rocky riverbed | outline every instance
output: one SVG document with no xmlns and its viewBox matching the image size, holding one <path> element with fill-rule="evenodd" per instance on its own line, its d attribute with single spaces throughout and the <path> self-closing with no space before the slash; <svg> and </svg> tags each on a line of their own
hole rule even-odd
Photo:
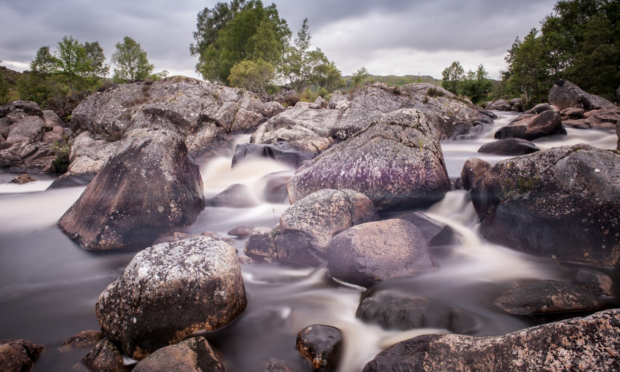
<svg viewBox="0 0 620 372">
<path fill-rule="evenodd" d="M 68 175 L 52 189 L 53 176 L 32 172 L 35 181 L 21 185 L 8 183 L 20 174 L 0 173 L 0 338 L 29 341 L 39 345 L 0 342 L 0 363 L 17 354 L 35 370 L 66 371 L 76 366 L 96 371 L 152 370 L 253 371 L 384 371 L 425 365 L 429 370 L 488 367 L 493 357 L 508 369 L 515 365 L 590 370 L 618 369 L 619 334 L 618 291 L 620 185 L 616 133 L 612 128 L 579 129 L 561 124 L 565 117 L 552 107 L 522 115 L 515 112 L 489 112 L 448 96 L 425 97 L 426 84 L 413 84 L 397 91 L 381 84 L 365 87 L 352 96 L 333 96 L 331 101 L 283 107 L 277 102 L 264 103 L 251 95 L 181 79 L 166 79 L 162 85 L 119 87 L 120 101 L 107 91 L 86 100 L 71 128 L 75 137 Z M 496 144 L 497 133 L 542 133 L 539 137 L 523 136 L 508 144 Z M 30 113 L 14 114 L 7 131 Z M 542 346 L 553 351 L 553 359 L 542 358 Z M 512 151 L 520 146 L 529 149 L 516 159 Z M 103 147 L 84 145 L 86 135 Z M 422 350 L 405 357 L 402 350 Z"/>
</svg>

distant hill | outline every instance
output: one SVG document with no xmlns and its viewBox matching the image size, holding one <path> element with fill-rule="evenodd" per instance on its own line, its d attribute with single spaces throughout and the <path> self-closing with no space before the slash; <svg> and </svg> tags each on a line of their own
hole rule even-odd
<svg viewBox="0 0 620 372">
<path fill-rule="evenodd" d="M 375 75 L 371 75 L 365 79 L 362 85 L 366 83 L 379 82 L 385 83 L 390 86 L 398 86 L 398 87 L 413 83 L 430 83 L 436 85 L 441 85 L 442 80 L 435 79 L 431 76 L 419 76 L 415 75 L 397 76 L 391 75 L 383 76 Z M 352 76 L 344 76 L 343 78 L 348 86 L 342 89 L 345 93 L 346 92 L 353 88 L 353 80 Z"/>
</svg>

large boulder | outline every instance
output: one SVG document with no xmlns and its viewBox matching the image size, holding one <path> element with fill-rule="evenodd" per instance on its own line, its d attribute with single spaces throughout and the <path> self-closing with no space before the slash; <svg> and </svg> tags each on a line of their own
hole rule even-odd
<svg viewBox="0 0 620 372">
<path fill-rule="evenodd" d="M 291 204 L 316 191 L 323 189 L 351 189 L 364 194 L 370 198 L 378 209 L 417 207 L 431 204 L 443 198 L 450 189 L 450 185 L 439 141 L 439 134 L 426 115 L 416 109 L 404 109 L 386 115 L 343 143 L 324 152 L 316 158 L 302 166 L 289 181 L 288 188 Z"/>
<path fill-rule="evenodd" d="M 61 230 L 87 250 L 102 250 L 124 248 L 142 248 L 148 246 L 161 234 L 178 227 L 192 224 L 204 208 L 203 186 L 198 167 L 189 160 L 183 138 L 174 132 L 162 129 L 140 129 L 129 131 L 115 153 L 89 185 L 75 204 L 62 217 L 57 224 Z"/>
<path fill-rule="evenodd" d="M 508 156 L 515 156 L 524 155 L 536 152 L 541 150 L 533 143 L 524 139 L 514 138 L 507 138 L 488 143 L 480 147 L 478 151 L 480 153 L 485 153 Z"/>
<path fill-rule="evenodd" d="M 278 259 L 308 265 L 316 266 L 325 261 L 325 252 L 333 236 L 353 226 L 380 219 L 371 200 L 364 195 L 351 190 L 335 190 L 325 189 L 311 194 L 293 204 L 281 215 L 279 227 L 275 240 Z"/>
<path fill-rule="evenodd" d="M 551 89 L 548 96 L 548 102 L 562 110 L 570 107 L 583 109 L 587 111 L 598 109 L 609 108 L 614 107 L 614 104 L 601 97 L 587 93 L 577 86 L 569 81 L 560 79 L 554 85 Z"/>
<path fill-rule="evenodd" d="M 566 135 L 567 133 L 562 123 L 559 113 L 549 110 L 533 116 L 527 115 L 523 115 L 516 120 L 512 122 L 507 126 L 500 128 L 494 135 L 495 139 L 518 138 L 530 141 L 541 137 L 559 134 L 562 135 Z"/>
<path fill-rule="evenodd" d="M 588 145 L 581 144 L 555 148 L 499 162 L 476 183 L 472 190 L 473 203 L 481 221 L 480 233 L 492 242 L 535 255 L 562 260 L 606 266 L 616 266 L 620 257 L 620 238 L 618 234 L 620 221 L 620 155 L 612 151 L 602 150 Z"/>
<path fill-rule="evenodd" d="M 24 340 L 0 340 L 0 369 L 5 372 L 28 372 L 33 368 L 34 362 L 38 358 L 45 348 L 46 347 Z"/>
<path fill-rule="evenodd" d="M 481 159 L 477 158 L 469 158 L 464 164 L 463 168 L 461 172 L 461 182 L 464 190 L 470 190 L 484 175 L 487 172 L 492 168 L 491 164 Z"/>
<path fill-rule="evenodd" d="M 307 327 L 300 331 L 297 336 L 295 348 L 300 354 L 304 358 L 309 361 L 312 366 L 312 370 L 316 372 L 334 372 L 338 370 L 344 349 L 344 343 L 342 333 L 339 329 L 331 326 L 315 324 Z"/>
<path fill-rule="evenodd" d="M 512 106 L 508 101 L 501 99 L 494 101 L 489 103 L 484 107 L 488 110 L 505 111 L 512 111 L 513 104 Z"/>
<path fill-rule="evenodd" d="M 159 349 L 151 355 L 138 363 L 132 371 L 135 372 L 167 372 L 171 371 L 186 372 L 224 372 L 225 368 L 215 355 L 209 344 L 204 337 L 193 337 L 176 344 Z"/>
<path fill-rule="evenodd" d="M 352 227 L 335 236 L 331 241 L 326 251 L 329 273 L 335 279 L 360 286 L 367 287 L 386 279 L 411 276 L 432 270 L 434 266 L 425 237 L 419 229 L 409 222 L 402 220 L 386 220 L 386 221 L 366 223 Z"/>
<path fill-rule="evenodd" d="M 194 332 L 202 330 L 216 330 L 232 322 L 244 311 L 247 305 L 245 290 L 240 268 L 234 248 L 222 242 L 200 236 L 173 243 L 165 243 L 143 250 L 134 257 L 120 278 L 108 286 L 100 296 L 96 306 L 96 313 L 103 332 L 110 340 L 119 344 L 125 354 L 136 359 L 142 359 L 162 347 L 178 342 Z"/>
<path fill-rule="evenodd" d="M 620 310 L 606 310 L 585 318 L 577 318 L 526 329 L 503 336 L 475 337 L 459 335 L 425 335 L 401 342 L 381 352 L 365 366 L 364 372 L 403 371 L 569 371 L 611 371 L 620 369 L 620 362 L 617 356 L 620 351 Z"/>
</svg>

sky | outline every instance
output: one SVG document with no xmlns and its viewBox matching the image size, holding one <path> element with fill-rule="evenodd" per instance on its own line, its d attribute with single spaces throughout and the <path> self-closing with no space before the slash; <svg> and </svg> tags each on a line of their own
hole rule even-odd
<svg viewBox="0 0 620 372">
<path fill-rule="evenodd" d="M 306 17 L 309 21 L 312 47 L 318 47 L 331 59 L 346 76 L 363 66 L 373 75 L 429 75 L 440 79 L 442 70 L 454 61 L 459 61 L 467 71 L 483 64 L 492 78 L 499 78 L 499 70 L 505 67 L 504 57 L 517 36 L 522 37 L 533 28 L 539 28 L 541 20 L 551 12 L 556 0 L 389 0 L 378 1 L 364 0 L 275 0 L 280 16 L 286 20 L 295 35 Z M 40 46 L 50 46 L 53 51 L 63 36 L 70 35 L 82 42 L 99 40 L 109 60 L 118 42 L 125 36 L 130 36 L 140 43 L 158 72 L 165 69 L 172 75 L 182 75 L 199 78 L 194 68 L 198 58 L 190 56 L 189 46 L 193 41 L 197 13 L 205 7 L 211 7 L 218 1 L 178 0 L 108 0 L 104 1 L 82 0 L 0 0 L 0 55 L 1 65 L 20 71 L 26 70 Z"/>
</svg>

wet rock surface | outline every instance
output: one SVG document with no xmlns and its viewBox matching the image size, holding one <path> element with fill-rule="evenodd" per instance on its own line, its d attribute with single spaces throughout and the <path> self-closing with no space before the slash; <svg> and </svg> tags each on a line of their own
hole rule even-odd
<svg viewBox="0 0 620 372">
<path fill-rule="evenodd" d="M 258 200 L 254 196 L 252 189 L 249 186 L 241 184 L 236 184 L 227 188 L 219 194 L 207 202 L 207 206 L 217 207 L 240 208 L 249 208 L 254 207 L 260 204 Z"/>
<path fill-rule="evenodd" d="M 21 185 L 37 181 L 36 179 L 31 176 L 27 174 L 23 174 L 15 178 L 8 183 L 12 183 Z"/>
<path fill-rule="evenodd" d="M 613 283 L 611 278 L 607 275 L 596 270 L 584 269 L 579 269 L 573 279 L 573 284 L 585 291 L 593 294 L 597 296 L 606 296 L 610 297 L 613 296 Z"/>
<path fill-rule="evenodd" d="M 61 230 L 87 250 L 100 250 L 124 248 L 142 248 L 151 244 L 157 236 L 178 227 L 192 224 L 204 208 L 203 186 L 198 167 L 189 160 L 184 142 L 178 134 L 164 129 L 137 129 L 127 134 L 114 155 L 89 185 L 78 200 L 63 216 L 57 223 Z"/>
<path fill-rule="evenodd" d="M 574 84 L 566 80 L 558 80 L 550 90 L 548 98 L 548 102 L 562 110 L 569 108 L 576 108 L 588 111 L 596 109 L 609 108 L 614 107 L 614 104 L 603 98 L 586 92 Z"/>
<path fill-rule="evenodd" d="M 305 370 L 290 362 L 284 360 L 276 359 L 269 359 L 265 364 L 263 368 L 262 372 L 301 372 Z"/>
<path fill-rule="evenodd" d="M 104 372 L 127 372 L 131 369 L 124 365 L 123 357 L 120 350 L 111 342 L 105 338 L 95 345 L 95 346 L 81 361 L 82 366 L 78 366 L 77 370 L 84 370 L 84 368 L 79 368 L 83 366 L 89 371 Z"/>
<path fill-rule="evenodd" d="M 246 255 L 259 259 L 270 258 L 275 258 L 277 255 L 277 250 L 275 244 L 275 233 L 272 228 L 256 227 L 252 231 L 248 241 L 246 241 L 244 251 Z"/>
<path fill-rule="evenodd" d="M 478 151 L 480 153 L 485 153 L 501 155 L 514 156 L 524 155 L 536 152 L 541 150 L 534 143 L 526 140 L 515 138 L 506 138 L 508 139 L 503 139 L 483 145 Z"/>
<path fill-rule="evenodd" d="M 102 340 L 104 336 L 100 331 L 89 330 L 87 331 L 83 331 L 79 333 L 64 341 L 58 351 L 67 352 L 77 348 L 93 347 Z"/>
<path fill-rule="evenodd" d="M 344 282 L 366 287 L 386 279 L 411 276 L 432 270 L 435 266 L 429 252 L 428 245 L 422 232 L 411 223 L 403 220 L 386 220 L 386 221 L 366 223 L 352 227 L 335 236 L 330 242 L 326 252 L 329 272 L 332 277 Z"/>
<path fill-rule="evenodd" d="M 567 133 L 562 123 L 560 115 L 556 111 L 549 110 L 537 115 L 523 115 L 518 118 L 507 126 L 499 129 L 494 136 L 497 139 L 518 138 L 530 141 L 539 138 L 552 135 L 566 135 Z"/>
<path fill-rule="evenodd" d="M 555 148 L 499 162 L 476 183 L 472 190 L 472 199 L 481 222 L 480 234 L 491 241 L 524 252 L 539 256 L 603 266 L 615 266 L 620 258 L 620 237 L 618 233 L 620 226 L 620 156 L 612 151 L 598 149 L 588 145 L 581 144 Z"/>
<path fill-rule="evenodd" d="M 427 205 L 442 199 L 450 186 L 439 142 L 439 135 L 426 115 L 416 110 L 399 110 L 388 115 L 372 124 L 343 143 L 326 151 L 300 168 L 290 180 L 288 185 L 289 197 L 292 204 L 315 191 L 328 188 L 335 189 L 350 189 L 364 194 L 372 200 L 378 210 L 393 208 L 403 208 Z"/>
<path fill-rule="evenodd" d="M 232 229 L 233 230 L 228 231 L 228 235 L 233 236 L 240 238 L 245 238 L 251 235 L 252 232 L 254 228 L 253 226 L 238 226 Z"/>
<path fill-rule="evenodd" d="M 546 280 L 542 281 L 524 282 L 514 284 L 510 289 L 495 300 L 494 305 L 511 314 L 518 315 L 538 315 L 569 312 L 582 312 L 595 311 L 601 308 L 601 304 L 594 295 L 584 291 L 573 285 L 561 281 Z"/>
<path fill-rule="evenodd" d="M 135 359 L 143 359 L 158 349 L 179 341 L 195 331 L 218 329 L 232 322 L 245 310 L 247 303 L 243 281 L 235 249 L 224 243 L 203 237 L 183 240 L 179 242 L 162 244 L 144 250 L 137 254 L 117 281 L 109 285 L 99 298 L 96 308 L 96 313 L 104 335 L 121 346 L 123 352 Z"/>
<path fill-rule="evenodd" d="M 25 340 L 19 339 L 17 340 L 0 340 L 0 369 L 5 372 L 25 372 L 29 371 L 33 368 L 34 363 L 46 347 Z"/>
<path fill-rule="evenodd" d="M 232 165 L 234 166 L 244 161 L 252 159 L 272 159 L 283 163 L 295 168 L 297 168 L 307 161 L 315 157 L 321 151 L 318 149 L 307 150 L 300 146 L 298 146 L 295 140 L 290 142 L 278 142 L 271 144 L 253 144 L 253 143 L 237 145 L 232 161 Z"/>
<path fill-rule="evenodd" d="M 166 372 L 170 371 L 187 372 L 224 372 L 225 368 L 215 355 L 208 342 L 202 337 L 196 337 L 180 342 L 176 344 L 159 349 L 145 359 L 139 362 L 132 371 L 137 372 Z"/>
<path fill-rule="evenodd" d="M 343 339 L 341 331 L 337 328 L 329 326 L 316 324 L 308 327 L 298 332 L 295 348 L 302 356 L 311 363 L 313 371 L 322 372 L 332 372 L 337 371 L 340 361 L 344 346 Z"/>
<path fill-rule="evenodd" d="M 456 238 L 453 229 L 449 226 L 435 220 L 420 212 L 414 212 L 402 217 L 402 219 L 411 223 L 421 231 L 429 245 L 429 247 L 450 245 L 454 243 Z"/>
<path fill-rule="evenodd" d="M 461 172 L 461 182 L 463 189 L 467 190 L 471 190 L 478 181 L 483 177 L 485 173 L 489 171 L 492 167 L 489 163 L 481 159 L 477 158 L 469 158 L 465 163 Z"/>
<path fill-rule="evenodd" d="M 364 367 L 364 372 L 395 371 L 512 371 L 557 371 L 561 370 L 602 371 L 619 370 L 620 364 L 617 355 L 620 349 L 620 310 L 606 310 L 585 318 L 577 318 L 530 328 L 503 336 L 479 337 L 456 335 L 427 335 L 414 338 L 397 344 L 380 353 Z"/>
</svg>

